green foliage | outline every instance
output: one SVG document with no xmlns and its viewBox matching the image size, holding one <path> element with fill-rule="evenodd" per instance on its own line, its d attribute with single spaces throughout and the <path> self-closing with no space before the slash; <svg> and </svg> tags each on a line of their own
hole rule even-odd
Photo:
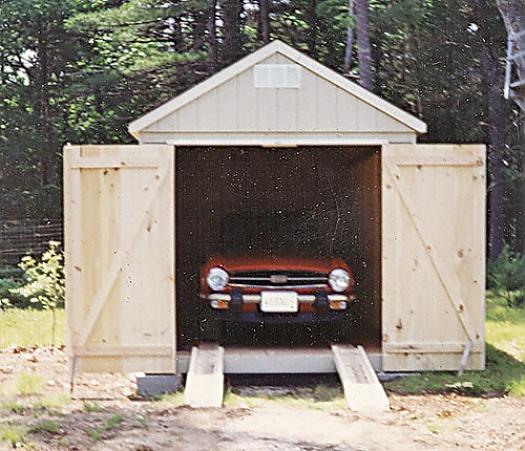
<svg viewBox="0 0 525 451">
<path fill-rule="evenodd" d="M 47 420 L 42 420 L 32 425 L 29 430 L 30 433 L 39 433 L 60 434 L 60 426 L 57 422 L 52 420 L 46 419 Z"/>
<path fill-rule="evenodd" d="M 487 341 L 486 354 L 486 370 L 481 372 L 465 372 L 463 376 L 459 376 L 455 373 L 447 372 L 426 372 L 398 380 L 387 385 L 388 390 L 395 392 L 411 394 L 455 392 L 470 395 L 500 395 L 509 394 L 520 397 L 525 397 L 525 309 L 507 306 L 505 300 L 494 296 L 490 296 L 487 303 L 486 337 Z"/>
<path fill-rule="evenodd" d="M 21 281 L 13 278 L 0 278 L 0 310 L 4 310 L 11 307 L 26 307 L 31 304 L 28 298 L 20 293 L 19 290 L 21 287 Z"/>
<path fill-rule="evenodd" d="M 55 395 L 51 396 L 41 397 L 30 406 L 35 410 L 39 412 L 45 412 L 49 414 L 56 414 L 55 409 L 59 409 L 67 405 L 70 400 L 70 397 L 64 394 L 59 395 Z"/>
<path fill-rule="evenodd" d="M 498 295 L 504 297 L 509 306 L 516 305 L 523 305 L 525 302 L 525 257 L 511 251 L 509 247 L 505 246 L 499 258 L 488 266 L 487 277 L 488 287 Z"/>
<path fill-rule="evenodd" d="M 9 279 L 18 280 L 22 278 L 23 274 L 19 267 L 11 266 L 7 266 L 5 267 L 0 267 L 0 279 Z"/>
<path fill-rule="evenodd" d="M 1 408 L 7 410 L 12 413 L 20 415 L 24 414 L 28 409 L 29 407 L 26 405 L 22 404 L 17 401 L 6 401 L 1 404 L 0 405 Z"/>
<path fill-rule="evenodd" d="M 424 372 L 419 375 L 410 376 L 391 383 L 387 384 L 388 390 L 399 393 L 410 394 L 455 392 L 467 395 L 474 395 L 493 394 L 500 395 L 509 394 L 520 397 L 525 396 L 525 363 L 496 348 L 491 345 L 487 345 L 487 369 L 482 372 L 466 372 L 463 376 L 459 376 L 455 373 L 445 372 Z"/>
<path fill-rule="evenodd" d="M 513 307 L 509 307 L 505 298 L 499 297 L 489 294 L 489 298 L 487 305 L 486 335 L 488 340 L 495 346 L 521 362 L 525 362 L 525 309 Z"/>
<path fill-rule="evenodd" d="M 0 311 L 12 307 L 26 307 L 30 304 L 28 299 L 21 295 L 13 293 L 13 291 L 20 287 L 23 275 L 21 268 L 10 266 L 5 267 L 0 267 Z"/>
<path fill-rule="evenodd" d="M 84 402 L 83 404 L 83 408 L 84 412 L 89 413 L 95 413 L 102 412 L 104 409 L 101 405 L 95 402 Z"/>
<path fill-rule="evenodd" d="M 53 318 L 51 325 L 52 337 L 52 345 L 56 340 L 56 332 L 57 326 L 56 309 L 64 306 L 65 288 L 64 263 L 64 256 L 62 251 L 60 251 L 60 243 L 55 241 L 50 241 L 48 250 L 44 253 L 39 261 L 31 256 L 23 257 L 19 265 L 24 273 L 24 284 L 17 288 L 10 290 L 12 294 L 28 298 L 33 305 L 44 310 L 51 310 Z"/>
<path fill-rule="evenodd" d="M 120 414 L 115 414 L 110 417 L 105 423 L 104 428 L 106 430 L 111 430 L 116 428 L 121 425 L 121 424 L 124 420 L 124 416 Z"/>
<path fill-rule="evenodd" d="M 226 391 L 223 403 L 227 406 L 241 406 L 253 408 L 271 403 L 291 405 L 295 407 L 310 409 L 326 410 L 341 409 L 346 408 L 346 403 L 343 391 L 340 384 L 333 385 L 331 384 L 320 384 L 314 387 L 297 387 L 280 390 L 270 390 L 266 387 L 256 388 L 249 389 L 249 393 L 243 393 L 243 391 L 233 388 Z"/>
<path fill-rule="evenodd" d="M 22 428 L 18 426 L 8 425 L 2 425 L 0 428 L 0 442 L 7 442 L 11 447 L 16 448 L 20 447 L 27 444 L 26 431 Z"/>
<path fill-rule="evenodd" d="M 93 429 L 90 429 L 86 431 L 87 435 L 94 441 L 96 442 L 101 440 L 103 436 L 103 431 L 97 428 Z"/>
<path fill-rule="evenodd" d="M 25 284 L 18 288 L 12 290 L 12 294 L 18 294 L 29 298 L 32 304 L 45 310 L 53 310 L 64 305 L 64 293 L 65 289 L 64 276 L 63 252 L 60 251 L 60 242 L 51 241 L 49 244 L 49 249 L 44 253 L 39 262 L 31 256 L 23 257 L 19 266 L 24 272 L 24 276 Z"/>
<path fill-rule="evenodd" d="M 179 407 L 184 405 L 184 394 L 181 390 L 173 393 L 166 393 L 159 395 L 154 398 L 154 401 L 167 405 L 171 407 Z"/>
<path fill-rule="evenodd" d="M 65 143 L 131 143 L 126 124 L 187 89 L 230 62 L 262 46 L 257 0 L 244 0 L 234 27 L 227 27 L 225 4 L 221 0 L 216 12 L 217 62 L 212 64 L 208 55 L 210 2 L 205 0 L 12 0 L 0 2 L 0 181 L 0 217 L 25 217 L 60 218 L 61 214 L 61 168 L 62 148 Z M 449 0 L 439 1 L 395 0 L 389 1 L 369 0 L 371 41 L 375 92 L 395 104 L 423 118 L 429 125 L 429 132 L 421 138 L 426 142 L 487 142 L 489 136 L 487 84 L 482 75 L 484 50 L 488 44 L 494 60 L 503 62 L 505 55 L 505 28 L 493 0 Z M 355 18 L 348 13 L 348 0 L 295 0 L 291 1 L 272 1 L 270 19 L 271 39 L 280 39 L 307 53 L 338 72 L 342 70 L 348 26 L 355 26 Z M 522 172 L 517 137 L 517 113 L 509 108 L 507 141 L 504 156 L 507 166 L 503 174 L 505 239 L 515 249 L 521 248 L 518 206 L 525 204 L 519 176 Z M 233 29 L 238 49 L 233 52 L 225 46 Z M 357 75 L 356 42 L 351 73 Z M 503 63 L 498 70 L 503 79 Z"/>
<path fill-rule="evenodd" d="M 43 385 L 43 381 L 42 377 L 38 374 L 32 373 L 23 373 L 18 376 L 16 383 L 16 393 L 20 396 L 26 396 L 37 395 L 42 393 Z"/>
</svg>

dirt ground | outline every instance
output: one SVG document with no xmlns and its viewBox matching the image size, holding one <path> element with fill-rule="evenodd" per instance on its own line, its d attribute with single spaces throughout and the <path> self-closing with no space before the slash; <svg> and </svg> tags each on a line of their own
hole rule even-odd
<svg viewBox="0 0 525 451">
<path fill-rule="evenodd" d="M 5 440 L 6 430 L 21 429 L 26 433 L 22 441 L 35 449 L 102 450 L 381 450 L 473 449 L 478 450 L 525 450 L 525 400 L 521 398 L 476 398 L 448 395 L 403 396 L 390 393 L 391 411 L 376 415 L 357 414 L 343 408 L 342 396 L 335 382 L 326 388 L 329 397 L 318 401 L 302 401 L 302 392 L 306 397 L 316 390 L 312 387 L 290 388 L 296 381 L 290 377 L 287 386 L 274 388 L 276 394 L 281 390 L 287 396 L 270 399 L 260 395 L 269 390 L 248 385 L 247 378 L 232 384 L 225 407 L 221 409 L 193 409 L 176 405 L 181 400 L 181 394 L 155 401 L 138 399 L 135 395 L 134 378 L 118 375 L 81 375 L 77 377 L 73 399 L 68 399 L 69 387 L 65 353 L 60 349 L 44 348 L 17 348 L 0 351 L 0 437 L 4 434 L 4 442 L 0 442 L 0 449 L 10 449 L 11 445 Z M 22 376 L 29 373 L 40 376 Z"/>
</svg>

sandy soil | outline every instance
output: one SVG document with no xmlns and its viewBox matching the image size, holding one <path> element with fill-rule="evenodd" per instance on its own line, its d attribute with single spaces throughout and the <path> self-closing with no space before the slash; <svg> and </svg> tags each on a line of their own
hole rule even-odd
<svg viewBox="0 0 525 451">
<path fill-rule="evenodd" d="M 28 432 L 27 439 L 36 449 L 49 450 L 61 449 L 76 450 L 263 450 L 463 450 L 525 450 L 525 400 L 517 398 L 473 398 L 449 395 L 402 396 L 390 393 L 391 411 L 378 415 L 357 414 L 341 408 L 339 402 L 306 403 L 298 405 L 259 399 L 256 405 L 240 400 L 236 405 L 217 409 L 196 410 L 185 407 L 176 407 L 166 402 L 139 400 L 134 394 L 134 378 L 117 375 L 81 375 L 77 377 L 73 400 L 63 400 L 70 387 L 63 350 L 46 348 L 19 348 L 0 351 L 0 390 L 4 391 L 0 413 L 0 427 L 19 425 L 27 429 L 48 419 L 60 425 L 58 432 Z M 40 395 L 24 397 L 14 394 L 21 373 L 35 373 L 41 376 L 44 384 Z M 14 414 L 5 403 L 9 400 L 34 407 Z M 108 421 L 116 415 L 121 419 L 116 426 L 108 427 Z M 241 385 L 233 388 L 241 393 L 255 389 Z M 35 407 L 39 403 L 56 404 L 45 409 Z M 8 444 L 2 443 L 0 449 L 8 449 Z"/>
</svg>

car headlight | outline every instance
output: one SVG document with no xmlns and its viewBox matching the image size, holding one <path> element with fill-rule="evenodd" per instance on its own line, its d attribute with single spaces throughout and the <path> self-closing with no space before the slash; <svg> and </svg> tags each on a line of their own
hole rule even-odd
<svg viewBox="0 0 525 451">
<path fill-rule="evenodd" d="M 206 281 L 208 285 L 212 290 L 216 291 L 224 289 L 228 283 L 229 279 L 229 276 L 227 272 L 221 268 L 217 267 L 212 267 L 208 273 Z"/>
<path fill-rule="evenodd" d="M 346 271 L 342 269 L 335 269 L 330 272 L 328 280 L 331 287 L 334 291 L 338 292 L 342 292 L 347 289 L 350 285 L 350 274 Z"/>
</svg>

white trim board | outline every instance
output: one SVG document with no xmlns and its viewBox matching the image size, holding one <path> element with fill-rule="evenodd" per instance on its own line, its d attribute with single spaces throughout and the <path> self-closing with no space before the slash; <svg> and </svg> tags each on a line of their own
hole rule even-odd
<svg viewBox="0 0 525 451">
<path fill-rule="evenodd" d="M 426 133 L 427 129 L 426 123 L 383 99 L 293 48 L 279 40 L 272 42 L 224 69 L 202 82 L 129 124 L 128 129 L 131 134 L 137 138 L 140 132 L 151 125 L 239 74 L 274 54 L 279 53 L 316 74 L 373 107 L 395 119 L 418 133 Z"/>
<path fill-rule="evenodd" d="M 213 139 L 189 139 L 185 138 L 175 139 L 168 139 L 165 144 L 178 146 L 233 146 L 289 147 L 310 146 L 382 146 L 388 144 L 388 140 L 358 140 L 349 138 L 347 139 L 323 139 L 319 140 L 309 139 L 274 139 L 270 138 L 263 140 L 259 139 L 241 138 L 235 138 L 219 142 Z"/>
<path fill-rule="evenodd" d="M 298 348 L 257 348 L 235 347 L 224 347 L 224 374 L 284 374 L 337 373 L 332 350 L 328 347 Z M 190 365 L 190 351 L 178 351 L 176 355 L 176 367 L 178 373 L 187 373 Z M 382 371 L 382 353 L 377 349 L 368 349 L 367 354 L 376 373 Z"/>
</svg>

